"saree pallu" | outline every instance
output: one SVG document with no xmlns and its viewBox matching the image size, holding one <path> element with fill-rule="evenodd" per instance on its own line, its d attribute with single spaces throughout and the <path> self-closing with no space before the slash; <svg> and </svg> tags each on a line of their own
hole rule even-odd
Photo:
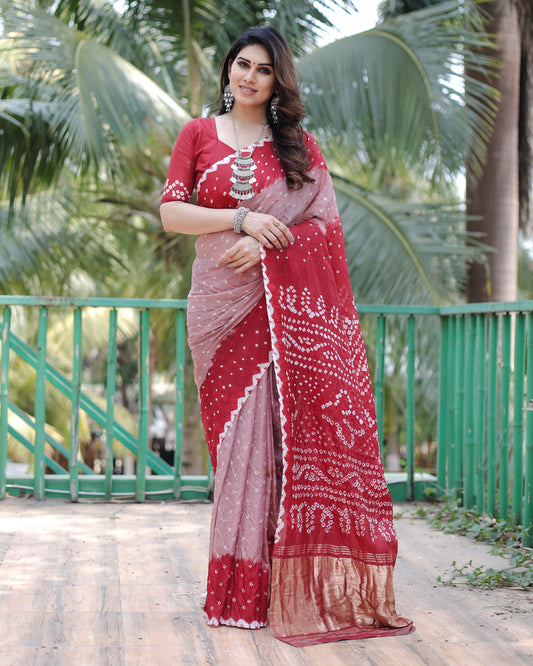
<svg viewBox="0 0 533 666">
<path fill-rule="evenodd" d="M 216 478 L 205 610 L 209 624 L 259 628 L 269 623 L 276 638 L 300 646 L 344 639 L 403 634 L 414 630 L 411 622 L 396 615 L 393 587 L 393 570 L 398 546 L 392 522 L 392 505 L 379 454 L 375 412 L 364 347 L 348 275 L 342 230 L 329 173 L 313 138 L 308 137 L 312 163 L 309 173 L 316 181 L 297 191 L 288 191 L 280 165 L 267 142 L 253 154 L 259 164 L 257 192 L 247 207 L 272 214 L 290 226 L 296 242 L 282 251 L 262 249 L 262 265 L 237 276 L 215 260 L 237 241 L 233 231 L 199 236 L 188 313 L 189 337 L 201 399 L 203 424 Z M 230 169 L 229 159 L 214 165 L 198 188 L 199 196 L 212 189 Z"/>
</svg>

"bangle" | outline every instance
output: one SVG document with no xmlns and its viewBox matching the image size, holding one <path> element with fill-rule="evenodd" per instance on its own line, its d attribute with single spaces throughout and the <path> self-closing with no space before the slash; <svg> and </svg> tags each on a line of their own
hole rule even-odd
<svg viewBox="0 0 533 666">
<path fill-rule="evenodd" d="M 242 233 L 243 229 L 242 230 L 244 220 L 249 211 L 249 209 L 245 207 L 239 207 L 236 211 L 233 220 L 233 230 L 237 233 Z"/>
</svg>

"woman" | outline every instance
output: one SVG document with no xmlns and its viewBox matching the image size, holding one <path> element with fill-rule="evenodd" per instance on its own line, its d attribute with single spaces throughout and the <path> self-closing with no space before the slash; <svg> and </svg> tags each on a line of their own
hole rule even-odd
<svg viewBox="0 0 533 666">
<path fill-rule="evenodd" d="M 259 628 L 269 623 L 277 638 L 299 646 L 342 639 L 410 633 L 413 624 L 395 614 L 392 580 L 397 544 L 392 524 L 392 507 L 380 460 L 373 401 L 364 348 L 347 271 L 342 230 L 329 173 L 314 138 L 299 126 L 304 114 L 290 51 L 282 36 L 270 27 L 250 28 L 230 47 L 222 67 L 218 116 L 190 121 L 181 131 L 173 152 L 162 198 L 161 215 L 165 231 L 198 235 L 188 310 L 189 339 L 202 406 L 202 418 L 215 475 L 215 492 L 210 539 L 210 556 L 205 610 L 209 624 Z M 193 190 L 197 190 L 198 206 L 189 203 Z"/>
</svg>

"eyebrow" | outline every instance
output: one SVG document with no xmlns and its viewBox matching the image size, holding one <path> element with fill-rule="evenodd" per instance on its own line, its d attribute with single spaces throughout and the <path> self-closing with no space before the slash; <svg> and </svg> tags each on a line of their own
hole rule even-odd
<svg viewBox="0 0 533 666">
<path fill-rule="evenodd" d="M 238 56 L 237 60 L 243 60 L 248 63 L 251 64 L 251 61 L 248 59 L 242 56 Z M 274 66 L 270 63 L 258 63 L 258 66 L 265 66 L 272 67 Z"/>
</svg>

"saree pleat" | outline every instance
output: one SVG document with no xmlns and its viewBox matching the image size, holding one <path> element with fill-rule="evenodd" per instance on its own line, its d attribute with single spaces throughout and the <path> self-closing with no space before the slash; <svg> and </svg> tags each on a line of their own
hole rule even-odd
<svg viewBox="0 0 533 666">
<path fill-rule="evenodd" d="M 271 550 L 276 526 L 279 502 L 275 451 L 279 446 L 279 427 L 275 421 L 276 415 L 264 406 L 272 403 L 273 393 L 272 365 L 270 365 L 244 403 L 219 447 L 210 541 L 210 558 L 205 609 L 210 625 L 225 624 L 249 628 L 258 628 L 266 625 L 269 596 Z"/>
</svg>

